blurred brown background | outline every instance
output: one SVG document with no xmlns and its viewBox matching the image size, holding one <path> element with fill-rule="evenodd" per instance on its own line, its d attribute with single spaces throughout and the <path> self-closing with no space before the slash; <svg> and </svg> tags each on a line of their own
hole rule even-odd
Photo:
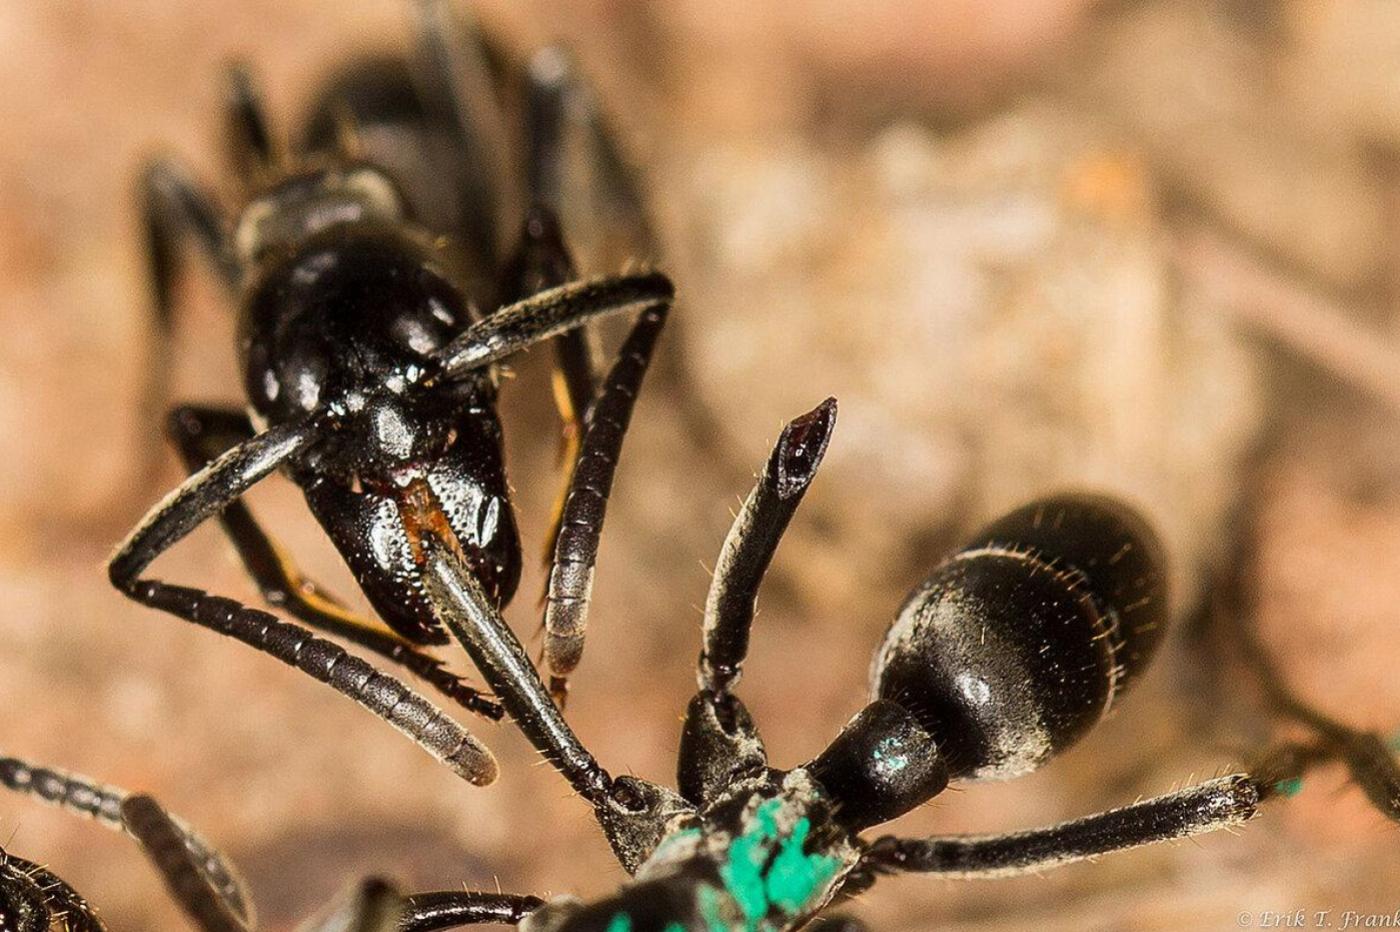
<svg viewBox="0 0 1400 932">
<path fill-rule="evenodd" d="M 683 299 L 629 436 L 602 550 L 590 638 L 569 718 L 608 767 L 669 782 L 707 577 L 732 509 L 784 420 L 835 393 L 841 421 L 825 467 L 769 576 L 744 691 L 781 766 L 812 756 L 862 702 L 868 654 L 905 593 L 962 532 L 1016 500 L 1066 484 L 1104 486 L 1139 501 L 1168 538 L 1181 617 L 1194 616 L 1204 567 L 1230 564 L 1228 512 L 1246 494 L 1261 503 L 1258 623 L 1296 686 L 1330 711 L 1375 728 L 1400 727 L 1400 443 L 1400 10 L 1381 0 L 1102 2 L 1075 0 L 527 2 L 481 1 L 478 15 L 517 54 L 556 39 L 576 48 L 643 170 Z M 485 791 L 462 785 L 391 730 L 318 684 L 244 648 L 127 603 L 106 585 L 102 565 L 113 544 L 180 473 L 171 455 L 148 467 L 160 437 L 136 405 L 151 360 L 147 300 L 130 191 L 142 159 L 167 150 L 218 180 L 217 67 L 235 53 L 253 61 L 284 126 L 300 114 L 319 79 L 354 51 L 403 47 L 407 12 L 398 0 L 250 0 L 239 4 L 12 0 L 0 7 L 0 640 L 1 749 L 156 793 L 244 866 L 267 928 L 284 930 L 356 875 L 387 872 L 415 888 L 451 885 L 599 895 L 622 879 L 585 809 L 509 728 L 469 723 L 502 757 L 503 779 Z M 850 909 L 880 929 L 1225 929 L 1269 909 L 1392 914 L 1399 906 L 1400 837 L 1330 770 L 1244 830 L 1009 881 L 886 880 Z M 1080 815 L 1227 770 L 1276 733 L 1224 637 L 1185 622 L 1123 712 L 1043 772 L 1004 785 L 966 786 L 897 823 L 901 833 L 1009 830 Z M 0 803 L 2 844 L 50 865 L 100 905 L 116 930 L 178 926 L 153 874 L 124 839 L 20 799 Z M 556 484 L 546 353 L 519 360 L 504 403 L 519 517 L 534 553 Z M 207 282 L 192 281 L 176 345 L 176 399 L 236 400 L 230 317 Z M 276 479 L 252 499 L 313 574 L 355 590 L 289 484 Z M 254 598 L 223 538 L 203 527 L 158 565 L 164 577 Z M 537 630 L 535 567 L 509 617 L 527 639 Z M 1276 438 L 1262 470 L 1245 472 L 1242 458 L 1264 438 Z"/>
</svg>

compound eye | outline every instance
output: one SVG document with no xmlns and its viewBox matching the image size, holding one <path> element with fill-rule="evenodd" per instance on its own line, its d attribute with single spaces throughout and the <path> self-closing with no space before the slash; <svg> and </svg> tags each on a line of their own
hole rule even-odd
<svg viewBox="0 0 1400 932">
<path fill-rule="evenodd" d="M 1065 496 L 1043 499 L 1012 512 L 975 535 L 971 543 L 940 565 L 906 602 L 876 656 L 873 673 L 874 695 L 901 703 L 933 735 L 954 776 L 1004 779 L 1033 770 L 1083 736 L 1115 703 L 1148 662 L 1165 629 L 1166 599 L 1159 543 L 1143 520 L 1123 505 L 1099 496 Z"/>
</svg>

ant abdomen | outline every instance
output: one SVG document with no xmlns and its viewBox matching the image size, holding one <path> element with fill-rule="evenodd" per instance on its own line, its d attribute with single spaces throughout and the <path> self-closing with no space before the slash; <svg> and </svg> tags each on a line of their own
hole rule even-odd
<svg viewBox="0 0 1400 932">
<path fill-rule="evenodd" d="M 1005 778 L 1028 772 L 1077 741 L 1110 709 L 1145 666 L 1163 635 L 1166 617 L 1165 577 L 1160 545 L 1144 519 L 1122 504 L 1101 496 L 1070 494 L 1037 500 L 984 527 L 969 544 L 943 562 L 907 600 L 873 660 L 873 693 L 907 707 L 934 738 L 952 776 L 978 779 Z"/>
</svg>

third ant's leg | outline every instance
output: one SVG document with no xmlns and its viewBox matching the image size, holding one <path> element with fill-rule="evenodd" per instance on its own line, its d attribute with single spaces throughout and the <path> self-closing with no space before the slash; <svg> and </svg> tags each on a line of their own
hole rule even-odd
<svg viewBox="0 0 1400 932">
<path fill-rule="evenodd" d="M 1110 811 L 1043 828 L 1003 835 L 948 836 L 913 839 L 884 836 L 871 843 L 861 867 L 878 872 L 932 873 L 955 878 L 992 878 L 1035 872 L 1113 852 L 1241 825 L 1255 815 L 1259 802 L 1272 794 L 1272 787 L 1246 774 L 1235 774 Z"/>
<path fill-rule="evenodd" d="M 1348 769 L 1352 781 L 1362 790 L 1371 804 L 1390 820 L 1400 822 L 1400 768 L 1395 749 L 1381 735 L 1349 726 L 1302 699 L 1293 689 L 1257 634 L 1254 621 L 1257 615 L 1256 566 L 1259 496 L 1253 493 L 1237 505 L 1231 524 L 1235 541 L 1228 551 L 1237 555 L 1226 572 L 1209 572 L 1209 602 L 1206 610 L 1228 632 L 1231 645 L 1237 649 L 1259 683 L 1272 712 L 1306 727 L 1315 736 L 1312 744 L 1283 745 L 1260 758 L 1267 764 L 1309 765 L 1336 760 Z M 1259 473 L 1267 447 L 1263 447 L 1255 455 L 1246 489 L 1261 489 L 1267 487 Z M 1301 768 L 1297 774 L 1285 774 L 1281 781 L 1301 786 Z"/>
<path fill-rule="evenodd" d="M 266 600 L 316 628 L 355 643 L 405 667 L 463 707 L 497 721 L 502 715 L 502 709 L 442 666 L 442 661 L 348 611 L 341 603 L 303 575 L 260 526 L 241 499 L 229 504 L 220 515 L 220 522 Z M 231 447 L 254 435 L 246 415 L 241 412 L 197 406 L 183 406 L 172 411 L 167 422 L 168 432 L 189 471 L 196 471 Z"/>
<path fill-rule="evenodd" d="M 123 800 L 121 807 L 122 822 L 127 832 L 138 841 L 152 863 L 162 875 L 172 896 L 198 928 L 204 932 L 247 932 L 254 927 L 251 918 L 241 917 L 187 848 L 183 833 L 163 808 L 153 798 L 143 795 L 132 795 Z"/>
</svg>

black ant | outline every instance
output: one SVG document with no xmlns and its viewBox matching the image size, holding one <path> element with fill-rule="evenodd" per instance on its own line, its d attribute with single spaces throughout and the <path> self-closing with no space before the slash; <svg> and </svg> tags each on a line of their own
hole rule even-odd
<svg viewBox="0 0 1400 932">
<path fill-rule="evenodd" d="M 860 833 L 934 798 L 951 780 L 1018 776 L 1075 742 L 1116 705 L 1159 645 L 1168 616 L 1160 551 L 1149 527 L 1127 507 L 1099 496 L 1060 496 L 1029 504 L 987 527 L 913 592 L 875 657 L 871 701 L 818 757 L 789 771 L 770 767 L 755 724 L 734 692 L 745 657 L 757 590 L 777 543 L 820 464 L 837 415 L 832 400 L 788 424 L 724 544 L 707 602 L 697 695 L 688 708 L 679 754 L 679 792 L 603 769 L 564 721 L 558 700 L 582 649 L 592 567 L 616 462 L 631 409 L 673 294 L 659 273 L 577 282 L 553 211 L 564 94 L 584 94 L 556 67 L 531 70 L 531 210 L 517 255 L 494 274 L 488 187 L 466 169 L 481 167 L 480 101 L 491 93 L 491 52 L 474 34 L 452 35 L 440 4 L 426 0 L 418 64 L 357 69 L 310 124 L 333 126 L 293 164 L 277 152 L 247 80 L 235 73 L 232 113 L 236 156 L 254 192 L 230 237 L 207 198 L 165 163 L 147 174 L 147 214 L 160 319 L 169 322 L 176 236 L 190 231 L 242 298 L 241 345 L 253 417 L 186 407 L 170 427 L 194 474 L 143 521 L 110 562 L 112 582 L 135 599 L 249 643 L 333 686 L 385 718 L 472 783 L 495 778 L 492 755 L 443 712 L 396 680 L 309 631 L 228 599 L 140 576 L 149 563 L 203 520 L 217 514 L 268 598 L 308 622 L 396 659 L 472 710 L 509 717 L 591 806 L 630 883 L 599 903 L 514 897 L 520 927 L 531 932 L 658 932 L 795 929 L 888 871 L 975 877 L 1018 873 L 1243 823 L 1315 764 L 1339 759 L 1387 816 L 1400 817 L 1400 775 L 1379 738 L 1317 718 L 1315 744 L 1279 746 L 1245 772 L 1056 826 L 1003 836 L 863 840 Z M 547 684 L 499 613 L 515 590 L 521 558 L 503 476 L 492 364 L 527 345 L 567 333 L 559 366 L 583 430 L 556 539 L 546 615 Z M 296 481 L 397 639 L 359 622 L 297 574 L 236 499 L 279 467 Z M 353 155 L 372 129 L 387 132 L 441 184 L 425 202 L 406 198 L 407 185 Z M 589 319 L 641 308 L 610 373 L 596 380 L 575 337 Z M 450 634 L 464 646 L 495 698 L 472 691 L 413 645 L 444 642 Z M 230 896 L 199 869 L 174 887 L 187 912 L 207 930 L 202 904 Z M 502 919 L 500 911 L 482 907 L 405 925 L 418 930 Z M 449 256 L 428 230 L 462 235 L 466 256 Z M 459 170 L 433 173 L 443 137 L 460 158 Z M 424 227 L 410 218 L 454 213 L 460 226 Z M 612 151 L 595 111 L 585 109 L 589 135 Z M 519 299 L 474 321 L 469 309 Z"/>
<path fill-rule="evenodd" d="M 313 626 L 361 645 L 404 666 L 465 707 L 495 720 L 501 706 L 464 683 L 418 646 L 448 641 L 422 588 L 423 536 L 430 531 L 453 542 L 497 606 L 510 602 L 520 578 L 521 549 L 507 487 L 496 407 L 496 362 L 535 343 L 556 337 L 566 420 L 588 415 L 588 441 L 578 446 L 557 535 L 547 602 L 545 651 L 559 698 L 579 657 L 597 536 L 623 432 L 673 293 L 670 281 L 658 272 L 578 281 L 557 218 L 564 142 L 572 130 L 586 136 L 607 167 L 612 200 L 624 206 L 641 203 L 591 96 L 556 49 L 538 55 L 525 75 L 530 207 L 519 243 L 508 261 L 499 260 L 495 226 L 502 194 L 490 181 L 497 153 L 495 52 L 437 0 L 420 0 L 418 51 L 408 60 L 375 60 L 353 68 L 323 96 L 294 155 L 275 142 L 248 76 L 237 67 L 230 72 L 228 115 L 232 157 L 248 195 L 233 224 L 225 222 L 212 200 L 170 162 L 158 161 L 143 175 L 142 196 L 158 324 L 171 328 L 179 246 L 192 237 L 238 302 L 238 343 L 250 413 L 196 406 L 176 408 L 166 427 L 192 474 L 134 530 L 108 565 L 112 583 L 136 600 L 244 640 L 301 667 L 407 729 L 477 782 L 490 782 L 496 769 L 488 751 L 444 726 L 358 663 L 347 666 L 329 643 L 301 650 L 303 633 L 230 601 L 140 576 L 149 563 L 204 520 L 217 516 L 267 600 Z M 358 618 L 298 572 L 239 499 L 250 487 L 279 468 L 295 482 L 392 634 Z M 642 309 L 607 380 L 599 380 L 581 326 L 596 317 Z"/>
</svg>

